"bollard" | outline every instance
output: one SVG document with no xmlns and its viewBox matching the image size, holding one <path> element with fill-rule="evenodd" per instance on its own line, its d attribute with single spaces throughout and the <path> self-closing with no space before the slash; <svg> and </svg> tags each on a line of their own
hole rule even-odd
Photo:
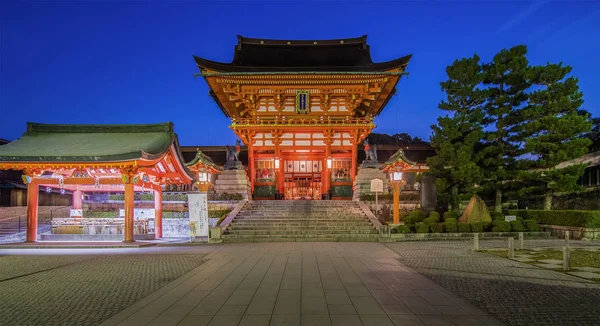
<svg viewBox="0 0 600 326">
<path fill-rule="evenodd" d="M 522 250 L 524 249 L 524 234 L 523 232 L 519 232 L 518 237 L 519 235 L 519 249 Z"/>
<path fill-rule="evenodd" d="M 570 251 L 569 247 L 563 247 L 563 270 L 566 271 L 570 270 Z"/>
<path fill-rule="evenodd" d="M 566 230 L 568 231 L 565 231 L 565 245 L 568 249 L 569 247 L 570 235 L 570 231 Z"/>
<path fill-rule="evenodd" d="M 509 258 L 514 258 L 514 237 L 510 237 L 509 239 L 508 237 L 508 242 Z"/>
<path fill-rule="evenodd" d="M 479 233 L 474 233 L 474 249 L 472 250 L 478 251 L 479 249 Z"/>
</svg>

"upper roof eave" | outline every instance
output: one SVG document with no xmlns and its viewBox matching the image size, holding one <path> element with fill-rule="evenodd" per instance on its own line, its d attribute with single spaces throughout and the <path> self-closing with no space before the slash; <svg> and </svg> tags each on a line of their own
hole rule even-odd
<svg viewBox="0 0 600 326">
<path fill-rule="evenodd" d="M 238 34 L 238 47 L 244 44 L 263 45 L 274 45 L 297 46 L 342 46 L 352 44 L 361 44 L 366 47 L 367 45 L 366 41 L 367 39 L 367 34 L 359 37 L 338 39 L 316 40 L 277 40 L 273 39 L 253 38 L 244 37 Z"/>
<path fill-rule="evenodd" d="M 366 66 L 326 67 L 321 66 L 317 67 L 264 67 L 242 66 L 235 65 L 231 63 L 226 63 L 218 62 L 202 58 L 194 55 L 193 57 L 200 70 L 203 75 L 207 73 L 207 69 L 218 73 L 238 73 L 242 74 L 263 73 L 270 73 L 287 72 L 291 73 L 306 72 L 319 72 L 338 73 L 342 74 L 347 73 L 373 73 L 394 71 L 400 69 L 404 70 L 410 61 L 412 54 L 385 62 L 374 63 Z"/>
</svg>

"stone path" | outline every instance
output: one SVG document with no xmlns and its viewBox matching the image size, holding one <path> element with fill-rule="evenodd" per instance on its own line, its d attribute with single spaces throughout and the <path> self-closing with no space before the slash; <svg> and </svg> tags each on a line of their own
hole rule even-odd
<svg viewBox="0 0 600 326">
<path fill-rule="evenodd" d="M 103 326 L 114 325 L 222 325 L 251 326 L 272 325 L 342 325 L 501 325 L 497 320 L 399 262 L 398 255 L 382 244 L 364 243 L 265 243 L 261 244 L 237 244 L 209 246 L 215 250 L 207 255 L 208 262 L 195 269 L 104 322 Z M 160 248 L 149 248 L 143 250 L 160 250 Z"/>
<path fill-rule="evenodd" d="M 47 251 L 40 256 L 11 255 L 1 256 L 16 250 L 0 250 L 0 325 L 96 325 L 126 308 L 203 263 L 203 254 L 198 252 L 191 254 L 164 253 L 147 254 L 143 252 L 111 253 L 102 254 L 102 249 L 89 250 L 84 253 L 76 250 L 57 252 L 51 256 Z M 31 254 L 49 250 L 25 249 Z"/>
<path fill-rule="evenodd" d="M 400 261 L 447 289 L 486 311 L 508 325 L 599 325 L 600 317 L 600 285 L 577 277 L 482 253 L 472 252 L 473 241 L 430 241 L 387 244 L 400 256 Z M 564 240 L 525 240 L 525 249 L 559 247 L 563 246 Z M 480 240 L 480 249 L 506 248 L 506 241 L 494 240 Z M 571 246 L 588 247 L 598 246 L 599 242 L 589 242 L 571 241 Z"/>
</svg>

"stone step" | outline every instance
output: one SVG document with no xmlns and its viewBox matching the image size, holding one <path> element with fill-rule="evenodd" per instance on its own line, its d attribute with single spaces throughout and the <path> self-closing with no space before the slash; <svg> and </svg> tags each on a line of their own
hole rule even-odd
<svg viewBox="0 0 600 326">
<path fill-rule="evenodd" d="M 312 238 L 316 239 L 320 238 L 337 237 L 330 234 L 267 234 L 255 235 L 227 234 L 223 234 L 223 238 L 251 239 L 256 238 Z M 379 233 L 372 233 L 370 234 L 340 234 L 339 237 L 350 238 L 379 238 Z"/>
<path fill-rule="evenodd" d="M 223 238 L 223 243 L 245 243 L 256 242 L 254 243 L 265 242 L 378 242 L 378 238 L 375 237 L 371 238 L 354 238 L 340 237 L 318 238 L 319 239 L 311 238 L 266 238 L 258 237 L 256 238 L 241 239 L 233 238 Z"/>
<path fill-rule="evenodd" d="M 334 208 L 313 208 L 315 207 L 307 208 L 301 207 L 297 208 L 291 207 L 262 207 L 260 208 L 242 208 L 246 211 L 262 212 L 269 211 L 294 211 L 301 212 L 299 211 L 306 212 L 362 212 L 362 209 L 353 207 L 351 208 L 346 207 Z"/>
<path fill-rule="evenodd" d="M 295 220 L 285 219 L 236 219 L 231 223 L 236 224 L 236 223 L 245 224 L 261 224 L 265 225 L 284 224 L 288 224 L 292 225 L 297 224 L 308 224 L 323 225 L 335 223 L 343 225 L 345 224 L 349 225 L 362 224 L 370 224 L 370 221 L 363 219 L 347 220 L 349 219 L 316 219 L 318 220 L 310 219 L 299 219 Z"/>
<path fill-rule="evenodd" d="M 373 226 L 369 224 L 362 226 L 350 226 L 346 225 L 336 226 L 318 226 L 310 225 L 288 226 L 275 226 L 269 225 L 251 226 L 237 225 L 233 224 L 228 227 L 228 230 L 234 231 L 257 230 L 315 230 L 374 230 Z"/>
<path fill-rule="evenodd" d="M 287 219 L 292 220 L 305 219 L 316 220 L 321 219 L 328 220 L 326 219 L 337 220 L 345 220 L 366 219 L 366 216 L 354 215 L 337 215 L 321 216 L 317 216 L 309 214 L 295 215 L 288 215 L 275 214 L 271 215 L 237 215 L 236 217 L 240 219 Z"/>
<path fill-rule="evenodd" d="M 344 235 L 373 234 L 379 234 L 375 229 L 367 230 L 354 230 L 350 229 L 342 230 L 268 230 L 235 230 L 227 231 L 223 234 L 228 235 L 251 235 L 255 236 L 262 235 L 315 235 L 329 234 L 330 235 Z"/>
</svg>

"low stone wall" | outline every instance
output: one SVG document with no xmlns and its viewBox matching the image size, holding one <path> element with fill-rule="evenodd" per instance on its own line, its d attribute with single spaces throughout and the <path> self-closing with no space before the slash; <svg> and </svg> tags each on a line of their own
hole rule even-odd
<svg viewBox="0 0 600 326">
<path fill-rule="evenodd" d="M 423 240 L 427 241 L 436 240 L 444 240 L 461 239 L 459 240 L 473 239 L 475 233 L 411 233 L 405 234 L 393 233 L 388 236 L 383 233 L 382 238 L 388 237 L 391 241 L 408 241 Z M 479 239 L 492 238 L 506 238 L 513 237 L 518 240 L 519 232 L 484 232 L 479 234 Z M 551 236 L 550 232 L 524 232 L 524 238 L 547 238 Z"/>
<path fill-rule="evenodd" d="M 45 241 L 111 241 L 118 242 L 123 241 L 124 237 L 122 234 L 40 234 L 40 240 Z M 153 240 L 156 236 L 152 233 L 147 234 L 134 234 L 134 240 Z"/>
<path fill-rule="evenodd" d="M 168 219 L 163 219 L 162 229 L 163 233 L 163 238 L 182 238 L 189 237 L 189 218 L 170 218 Z M 219 219 L 216 218 L 209 218 L 209 226 L 214 227 Z"/>
<path fill-rule="evenodd" d="M 570 231 L 570 238 L 577 240 L 600 240 L 600 228 L 594 228 L 572 227 L 568 226 L 548 225 L 540 225 L 540 230 L 550 232 L 553 236 L 557 236 L 561 238 L 565 238 L 565 231 Z"/>
<path fill-rule="evenodd" d="M 96 235 L 122 235 L 124 230 L 124 219 L 118 218 L 102 219 L 104 218 L 91 219 L 81 218 L 77 219 L 73 218 L 60 218 L 56 219 L 52 219 L 52 223 L 51 234 L 73 234 Z M 148 220 L 135 220 L 133 228 L 134 230 L 134 234 L 149 234 L 149 225 Z"/>
<path fill-rule="evenodd" d="M 92 202 L 85 202 L 83 205 L 84 210 L 101 211 L 117 211 L 120 209 L 124 208 L 124 201 L 109 201 L 100 203 Z M 239 201 L 208 201 L 208 210 L 232 210 L 236 206 Z M 188 211 L 187 202 L 163 202 L 163 211 L 186 212 Z M 154 208 L 154 201 L 135 201 L 135 208 Z"/>
</svg>

